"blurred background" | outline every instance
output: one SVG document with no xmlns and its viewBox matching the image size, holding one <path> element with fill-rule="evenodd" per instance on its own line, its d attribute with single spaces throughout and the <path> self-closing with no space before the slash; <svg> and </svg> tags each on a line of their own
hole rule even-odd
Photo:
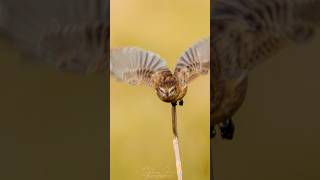
<svg viewBox="0 0 320 180">
<path fill-rule="evenodd" d="M 112 180 L 127 179 L 135 180 L 146 179 L 176 179 L 176 173 L 175 160 L 172 143 L 173 136 L 171 124 L 171 105 L 163 102 L 158 98 L 154 90 L 147 87 L 134 87 L 111 78 L 110 87 L 110 125 L 111 133 L 110 166 Z M 210 33 L 210 0 L 205 0 L 111 0 L 110 29 L 110 38 L 111 48 L 129 46 L 141 47 L 159 54 L 165 59 L 169 68 L 173 70 L 177 60 L 183 51 L 201 38 L 208 37 Z M 210 143 L 209 136 L 210 114 L 210 102 L 209 76 L 203 76 L 192 82 L 184 99 L 185 105 L 177 108 L 178 124 L 178 129 L 180 136 L 180 140 L 182 165 L 185 179 L 192 180 L 208 180 L 210 176 Z"/>
<path fill-rule="evenodd" d="M 320 76 L 319 66 L 320 68 L 319 53 L 320 36 L 318 34 L 311 42 L 301 45 L 293 45 L 282 51 L 274 57 L 259 66 L 249 74 L 249 85 L 246 100 L 233 119 L 236 127 L 234 140 L 230 141 L 222 140 L 219 135 L 213 140 L 214 154 L 214 174 L 216 180 L 231 180 L 235 179 L 248 180 L 256 179 L 263 180 L 281 180 L 285 179 L 296 180 L 306 179 L 311 180 L 319 180 L 320 176 L 318 171 L 320 159 L 320 120 L 319 116 L 320 88 L 319 78 Z"/>
<path fill-rule="evenodd" d="M 77 25 L 83 23 L 83 19 L 77 16 L 71 20 L 70 16 L 81 12 L 82 17 L 87 17 L 87 11 L 79 9 L 90 2 L 97 3 L 90 0 L 30 0 L 26 1 L 12 0 L 0 0 L 0 107 L 0 180 L 89 180 L 98 180 L 107 179 L 108 163 L 108 112 L 108 79 L 104 76 L 60 71 L 55 67 L 46 63 L 44 58 L 37 59 L 33 56 L 26 56 L 26 52 L 20 51 L 23 44 L 20 39 L 30 39 L 28 48 L 38 45 L 38 41 L 53 23 L 61 23 L 68 19 L 69 25 Z M 3 24 L 1 10 L 6 10 L 10 12 Z M 11 28 L 13 24 L 19 24 L 19 28 Z M 101 11 L 107 11 L 100 5 Z M 21 35 L 19 40 L 17 34 Z"/>
</svg>

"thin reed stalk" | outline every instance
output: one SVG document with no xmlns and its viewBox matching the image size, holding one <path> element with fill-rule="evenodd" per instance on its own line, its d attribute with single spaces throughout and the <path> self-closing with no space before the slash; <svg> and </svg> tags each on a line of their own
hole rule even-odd
<svg viewBox="0 0 320 180">
<path fill-rule="evenodd" d="M 175 152 L 176 165 L 178 180 L 182 180 L 182 166 L 180 157 L 179 142 L 177 126 L 176 106 L 174 103 L 172 106 L 172 124 L 174 137 L 173 140 L 174 154 Z"/>
</svg>

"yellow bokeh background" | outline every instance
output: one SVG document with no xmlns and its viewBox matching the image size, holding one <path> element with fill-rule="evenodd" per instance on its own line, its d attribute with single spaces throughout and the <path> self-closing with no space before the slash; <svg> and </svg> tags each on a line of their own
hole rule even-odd
<svg viewBox="0 0 320 180">
<path fill-rule="evenodd" d="M 170 105 L 159 100 L 154 90 L 147 87 L 139 86 L 134 87 L 118 81 L 111 77 L 110 92 L 110 126 L 111 131 L 110 166 L 112 180 L 132 180 L 151 179 L 173 180 L 177 179 L 176 174 L 175 161 L 172 143 L 173 135 L 172 131 Z M 110 27 L 110 38 L 111 48 L 129 46 L 141 47 L 159 54 L 166 61 L 169 68 L 173 70 L 177 60 L 184 50 L 201 38 L 208 37 L 210 33 L 210 0 L 111 0 Z M 203 76 L 198 78 L 190 84 L 187 95 L 184 99 L 184 107 L 178 106 L 178 129 L 180 137 L 180 147 L 183 170 L 185 180 L 210 180 L 210 142 L 209 138 L 210 116 L 210 76 Z"/>
</svg>

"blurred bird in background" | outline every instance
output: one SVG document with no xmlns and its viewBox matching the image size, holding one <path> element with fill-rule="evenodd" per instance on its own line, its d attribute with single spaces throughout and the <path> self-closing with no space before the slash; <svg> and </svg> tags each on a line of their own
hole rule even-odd
<svg viewBox="0 0 320 180">
<path fill-rule="evenodd" d="M 105 0 L 72 0 L 68 1 L 58 0 L 32 0 L 28 1 L 8 0 L 0 0 L 0 30 L 1 34 L 11 39 L 16 47 L 22 51 L 24 55 L 32 57 L 40 62 L 44 62 L 52 65 L 62 71 L 70 71 L 83 73 L 94 72 L 106 72 L 108 64 L 107 60 L 109 45 L 109 28 L 107 27 L 109 24 L 109 3 Z"/>
<path fill-rule="evenodd" d="M 211 138 L 215 137 L 215 126 L 219 126 L 222 138 L 227 139 L 232 139 L 235 128 L 231 119 L 243 102 L 245 98 L 247 89 L 249 72 L 258 65 L 271 57 L 284 48 L 291 44 L 302 44 L 309 41 L 314 35 L 316 30 L 319 26 L 320 14 L 320 0 L 219 0 L 215 0 L 212 5 L 211 24 L 211 56 L 212 60 L 211 67 L 212 78 L 211 87 L 212 91 L 211 100 Z"/>
</svg>

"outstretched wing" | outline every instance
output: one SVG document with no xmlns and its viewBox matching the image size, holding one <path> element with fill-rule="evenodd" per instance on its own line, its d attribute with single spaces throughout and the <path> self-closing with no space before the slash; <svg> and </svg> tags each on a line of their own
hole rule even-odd
<svg viewBox="0 0 320 180">
<path fill-rule="evenodd" d="M 111 49 L 110 54 L 110 72 L 120 80 L 127 82 L 133 85 L 146 85 L 155 88 L 154 78 L 159 72 L 164 71 L 170 71 L 166 66 L 165 61 L 158 55 L 140 48 L 130 47 L 125 48 L 121 48 Z"/>
<path fill-rule="evenodd" d="M 183 54 L 179 59 L 176 65 L 175 72 L 174 70 L 174 75 L 178 78 L 180 85 L 184 86 L 192 80 L 200 75 L 204 75 L 208 73 L 210 69 L 210 38 L 206 38 L 199 41 L 186 50 Z"/>
<path fill-rule="evenodd" d="M 268 58 L 277 53 L 291 43 L 303 43 L 310 39 L 314 33 L 315 27 L 320 23 L 320 0 L 314 0 L 313 1 L 303 0 L 216 0 L 213 6 L 213 40 L 212 50 L 213 52 L 213 60 L 216 66 L 220 68 L 222 78 L 236 78 L 242 75 L 268 59 Z"/>
<path fill-rule="evenodd" d="M 108 3 L 104 0 L 30 0 L 26 1 L 10 0 L 0 0 L 0 30 L 1 34 L 11 38 L 17 47 L 26 55 L 30 56 L 39 63 L 43 62 L 51 64 L 61 70 L 81 72 L 96 71 L 102 71 L 106 72 L 108 63 L 106 54 L 108 47 L 107 38 L 109 38 L 108 20 L 107 15 Z"/>
</svg>

